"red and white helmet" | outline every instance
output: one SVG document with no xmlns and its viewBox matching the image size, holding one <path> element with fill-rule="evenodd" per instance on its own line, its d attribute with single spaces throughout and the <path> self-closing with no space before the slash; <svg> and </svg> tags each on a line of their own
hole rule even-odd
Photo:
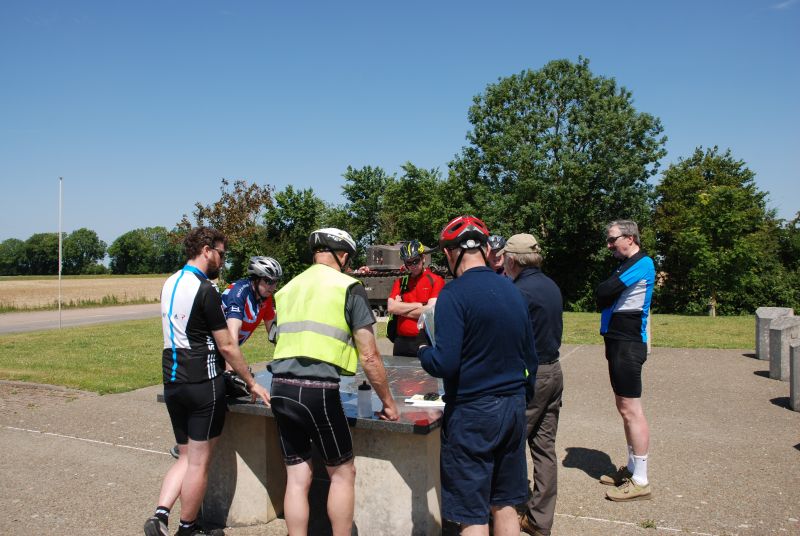
<svg viewBox="0 0 800 536">
<path fill-rule="evenodd" d="M 473 249 L 487 244 L 490 232 L 484 222 L 475 216 L 468 215 L 464 215 L 453 219 L 445 225 L 441 232 L 439 239 L 439 244 L 442 249 L 453 249 L 457 248 L 468 249 Z"/>
</svg>

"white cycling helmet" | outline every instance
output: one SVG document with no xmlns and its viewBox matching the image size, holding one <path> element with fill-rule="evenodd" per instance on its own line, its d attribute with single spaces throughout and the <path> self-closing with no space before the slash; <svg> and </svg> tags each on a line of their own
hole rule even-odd
<svg viewBox="0 0 800 536">
<path fill-rule="evenodd" d="M 262 256 L 252 256 L 250 260 L 247 270 L 248 275 L 260 278 L 266 278 L 275 281 L 280 280 L 283 274 L 280 264 L 274 258 Z"/>
<path fill-rule="evenodd" d="M 356 254 L 356 244 L 350 234 L 345 231 L 335 228 L 324 228 L 313 231 L 309 237 L 309 246 L 312 252 L 317 250 L 344 251 L 348 253 L 352 256 Z"/>
</svg>

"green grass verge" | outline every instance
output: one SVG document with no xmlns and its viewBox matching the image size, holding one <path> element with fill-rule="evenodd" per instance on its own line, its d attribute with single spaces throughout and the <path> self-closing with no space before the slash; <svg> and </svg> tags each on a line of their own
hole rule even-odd
<svg viewBox="0 0 800 536">
<path fill-rule="evenodd" d="M 105 325 L 78 327 L 17 334 L 0 335 L 0 379 L 59 385 L 103 394 L 129 391 L 161 382 L 161 358 L 162 338 L 160 318 L 153 318 Z M 749 349 L 753 347 L 754 317 L 691 317 L 668 315 L 655 315 L 653 322 L 653 338 L 656 346 L 672 347 Z M 564 313 L 564 344 L 603 344 L 598 333 L 599 315 L 592 313 Z M 242 349 L 249 364 L 271 359 L 273 347 L 266 339 L 266 332 L 261 328 Z M 378 336 L 385 336 L 386 322 L 378 323 Z"/>
</svg>

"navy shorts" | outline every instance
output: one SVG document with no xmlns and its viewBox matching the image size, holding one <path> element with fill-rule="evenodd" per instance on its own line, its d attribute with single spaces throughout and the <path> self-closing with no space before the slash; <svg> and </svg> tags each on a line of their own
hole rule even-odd
<svg viewBox="0 0 800 536">
<path fill-rule="evenodd" d="M 605 338 L 605 352 L 608 365 L 609 375 L 613 391 L 618 396 L 628 398 L 640 398 L 642 391 L 641 371 L 647 357 L 647 344 L 643 342 L 612 339 Z"/>
<path fill-rule="evenodd" d="M 488 524 L 491 506 L 511 506 L 525 502 L 527 498 L 527 469 L 525 453 L 526 407 L 524 394 L 507 396 L 486 396 L 465 403 L 447 404 L 441 434 L 441 456 L 442 517 L 451 521 L 471 525 Z"/>
<path fill-rule="evenodd" d="M 299 380 L 296 384 L 284 383 L 280 378 L 273 378 L 271 393 L 271 405 L 278 429 L 284 461 L 285 465 L 295 465 L 310 459 L 312 455 L 311 444 L 315 445 L 326 466 L 337 466 L 345 463 L 353 458 L 352 438 L 349 427 L 342 405 L 338 384 L 334 383 L 328 387 L 312 386 L 327 383 L 311 381 L 302 386 L 303 380 Z"/>
<path fill-rule="evenodd" d="M 221 375 L 211 380 L 198 383 L 169 383 L 164 385 L 164 398 L 170 418 L 177 444 L 186 445 L 189 439 L 196 441 L 205 441 L 219 436 L 222 431 L 227 409 L 225 383 Z"/>
</svg>

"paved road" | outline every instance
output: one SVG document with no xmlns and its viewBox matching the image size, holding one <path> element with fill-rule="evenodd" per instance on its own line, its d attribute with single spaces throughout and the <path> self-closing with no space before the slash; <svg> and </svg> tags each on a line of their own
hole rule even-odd
<svg viewBox="0 0 800 536">
<path fill-rule="evenodd" d="M 82 325 L 115 322 L 156 317 L 160 315 L 160 303 L 151 304 L 129 305 L 94 308 L 88 308 L 61 310 L 61 326 L 68 327 Z M 59 328 L 59 316 L 58 311 L 38 311 L 36 312 L 25 312 L 0 314 L 0 334 L 51 329 Z"/>
<path fill-rule="evenodd" d="M 748 350 L 693 350 L 654 348 L 644 371 L 645 405 L 652 431 L 650 473 L 655 499 L 625 505 L 604 500 L 605 488 L 597 483 L 598 476 L 624 459 L 624 437 L 608 382 L 602 346 L 566 346 L 562 348 L 565 394 L 558 435 L 559 492 L 554 533 L 559 536 L 727 536 L 800 535 L 800 413 L 787 410 L 789 383 L 768 379 L 768 363 L 743 356 Z M 0 381 L 0 512 L 2 535 L 59 535 L 72 533 L 103 536 L 141 534 L 141 525 L 156 505 L 160 481 L 172 461 L 166 452 L 173 442 L 167 412 L 156 400 L 160 385 L 122 394 L 99 396 L 87 393 Z M 287 533 L 282 519 L 267 525 L 227 529 L 228 536 L 282 536 Z"/>
</svg>

